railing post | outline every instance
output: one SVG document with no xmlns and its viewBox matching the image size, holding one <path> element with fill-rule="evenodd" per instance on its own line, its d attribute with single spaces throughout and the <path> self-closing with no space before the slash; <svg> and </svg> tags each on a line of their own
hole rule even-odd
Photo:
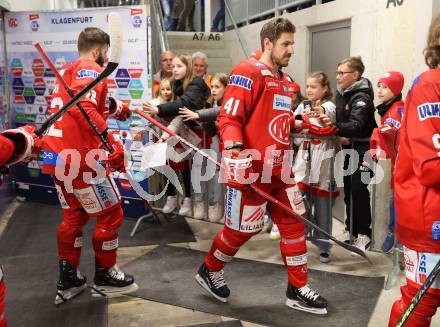
<svg viewBox="0 0 440 327">
<path fill-rule="evenodd" d="M 249 25 L 249 0 L 246 0 L 246 25 Z"/>
<path fill-rule="evenodd" d="M 279 15 L 279 8 L 278 10 L 279 4 L 279 0 L 275 0 L 274 6 L 275 10 L 274 17 L 278 17 Z"/>
<path fill-rule="evenodd" d="M 322 4 L 322 0 L 316 0 L 316 5 L 318 5 Z"/>
<path fill-rule="evenodd" d="M 204 32 L 206 33 L 210 33 L 211 31 L 211 0 L 205 0 L 204 5 L 204 17 L 205 15 L 204 24 Z"/>
</svg>

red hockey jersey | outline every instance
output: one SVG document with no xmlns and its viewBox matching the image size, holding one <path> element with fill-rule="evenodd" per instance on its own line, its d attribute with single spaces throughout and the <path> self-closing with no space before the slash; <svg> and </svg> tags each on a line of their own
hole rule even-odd
<svg viewBox="0 0 440 327">
<path fill-rule="evenodd" d="M 85 165 L 85 156 L 89 150 L 102 148 L 102 144 L 98 137 L 95 133 L 79 110 L 77 106 L 74 106 L 64 114 L 49 129 L 44 137 L 45 150 L 53 152 L 52 157 L 56 157 L 63 149 L 77 149 L 81 155 L 81 166 Z M 79 60 L 75 62 L 66 64 L 62 68 L 60 73 L 75 95 L 96 78 L 101 73 L 102 69 L 96 62 L 88 60 Z M 106 104 L 107 92 L 107 85 L 105 79 L 79 101 L 88 115 L 98 128 L 101 133 L 107 128 L 108 109 Z M 51 114 L 57 111 L 71 99 L 65 90 L 58 80 L 55 85 L 50 107 L 49 112 Z M 43 172 L 54 174 L 54 166 L 49 164 L 43 167 Z"/>
<path fill-rule="evenodd" d="M 218 117 L 220 138 L 226 148 L 232 142 L 239 142 L 243 144 L 242 150 L 247 149 L 255 149 L 261 155 L 260 159 L 253 157 L 253 172 L 262 172 L 264 164 L 273 167 L 272 176 L 281 176 L 281 169 L 283 161 L 284 151 L 290 148 L 290 118 L 293 114 L 291 110 L 292 80 L 285 74 L 280 72 L 278 76 L 274 76 L 269 68 L 261 62 L 254 59 L 250 59 L 241 62 L 233 68 L 225 92 L 221 109 Z"/>
<path fill-rule="evenodd" d="M 406 99 L 403 119 L 399 139 L 400 143 L 395 172 L 395 204 L 397 211 L 397 224 L 396 231 L 398 239 L 406 246 L 412 249 L 423 252 L 440 253 L 440 69 L 432 69 L 417 77 Z"/>
<path fill-rule="evenodd" d="M 394 188 L 394 172 L 398 146 L 398 132 L 400 128 L 404 110 L 404 103 L 401 99 L 394 102 L 391 106 L 381 117 L 381 126 L 374 129 L 370 140 L 370 149 L 374 150 L 379 148 L 385 152 L 386 158 L 391 159 L 391 187 Z"/>
</svg>

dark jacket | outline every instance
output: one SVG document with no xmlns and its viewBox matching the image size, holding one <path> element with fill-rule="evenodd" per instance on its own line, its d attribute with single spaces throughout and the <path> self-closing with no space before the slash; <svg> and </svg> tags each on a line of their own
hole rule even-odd
<svg viewBox="0 0 440 327">
<path fill-rule="evenodd" d="M 217 129 L 216 120 L 218 115 L 220 111 L 221 106 L 215 106 L 211 108 L 202 109 L 198 111 L 199 117 L 199 121 L 201 122 L 204 129 L 207 134 L 208 135 L 212 137 L 216 135 L 218 133 Z"/>
<path fill-rule="evenodd" d="M 174 82 L 173 89 L 174 95 L 179 98 L 172 102 L 162 104 L 158 106 L 159 110 L 158 117 L 174 117 L 178 115 L 179 108 L 186 107 L 191 110 L 195 111 L 203 108 L 207 100 L 210 95 L 210 90 L 203 79 L 200 77 L 195 77 L 190 83 L 186 91 L 183 91 L 183 86 L 182 81 L 179 80 Z"/>
<path fill-rule="evenodd" d="M 374 101 L 374 94 L 371 83 L 368 79 L 362 78 L 344 91 L 338 87 L 335 98 L 336 110 L 336 126 L 339 130 L 337 133 L 338 136 L 352 138 L 367 138 L 371 136 L 373 129 L 377 126 L 374 115 L 375 110 Z"/>
</svg>

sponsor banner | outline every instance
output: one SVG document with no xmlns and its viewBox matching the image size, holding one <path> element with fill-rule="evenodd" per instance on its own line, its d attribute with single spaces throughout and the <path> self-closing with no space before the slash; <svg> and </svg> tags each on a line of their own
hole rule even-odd
<svg viewBox="0 0 440 327">
<path fill-rule="evenodd" d="M 151 55 L 149 45 L 151 41 L 151 29 L 149 15 L 149 6 L 124 6 L 108 8 L 78 9 L 71 11 L 45 12 L 7 12 L 4 17 L 5 33 L 0 33 L 1 37 L 5 36 L 5 40 L 0 40 L 0 46 L 6 44 L 9 71 L 5 72 L 5 58 L 0 57 L 0 72 L 3 76 L 6 72 L 10 90 L 11 116 L 13 124 L 33 123 L 39 125 L 47 119 L 46 113 L 51 101 L 50 96 L 55 86 L 55 76 L 33 46 L 33 41 L 38 40 L 41 45 L 57 68 L 61 69 L 62 65 L 78 60 L 77 45 L 77 39 L 80 32 L 87 27 L 99 27 L 108 33 L 107 19 L 110 12 L 116 12 L 120 14 L 123 22 L 124 34 L 122 47 L 124 50 L 118 68 L 108 79 L 109 94 L 126 101 L 129 105 L 134 100 L 141 103 L 150 100 L 152 96 L 151 83 Z M 107 193 L 99 189 L 96 194 L 87 192 L 81 195 L 85 206 L 92 211 L 108 206 L 114 199 L 105 199 Z M 130 131 L 131 120 L 120 122 L 109 120 L 109 128 Z M 78 79 L 97 78 L 98 72 L 91 70 L 82 70 L 74 77 Z M 2 100 L 5 96 L 0 89 L 0 109 L 6 101 Z M 35 168 L 29 167 L 31 173 L 35 175 Z M 2 125 L 2 115 L 0 115 L 0 128 Z"/>
</svg>

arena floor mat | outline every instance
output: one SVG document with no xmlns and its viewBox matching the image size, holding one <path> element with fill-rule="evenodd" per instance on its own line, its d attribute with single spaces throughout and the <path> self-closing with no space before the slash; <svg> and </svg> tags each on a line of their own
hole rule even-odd
<svg viewBox="0 0 440 327">
<path fill-rule="evenodd" d="M 32 203 L 23 203 L 16 209 L 0 239 L 0 263 L 5 267 L 5 281 L 7 286 L 6 311 L 9 326 L 79 326 L 83 327 L 92 326 L 107 326 L 107 300 L 103 298 L 92 298 L 89 288 L 84 293 L 62 305 L 55 307 L 54 302 L 58 277 L 58 262 L 56 248 L 56 229 L 62 219 L 62 212 L 59 207 Z M 168 222 L 163 221 L 163 226 L 143 222 L 139 228 L 139 232 L 132 238 L 128 235 L 136 221 L 125 219 L 120 234 L 120 246 L 130 246 L 195 241 L 191 229 L 183 218 L 178 217 Z M 92 218 L 84 232 L 84 243 L 81 260 L 80 269 L 87 276 L 90 283 L 94 275 L 94 258 L 91 242 L 91 237 L 94 223 Z"/>
<path fill-rule="evenodd" d="M 178 325 L 178 327 L 243 327 L 242 323 L 240 321 L 236 320 L 229 320 L 231 321 L 226 321 L 215 323 L 198 324 L 194 325 L 186 325 L 182 326 Z"/>
<path fill-rule="evenodd" d="M 194 278 L 195 274 L 205 255 L 205 252 L 170 246 L 161 246 L 140 257 L 124 266 L 129 271 L 136 276 L 140 289 L 132 295 L 141 298 L 223 316 L 270 326 L 297 326 L 306 327 L 333 326 L 337 327 L 352 326 L 362 327 L 367 326 L 383 286 L 383 277 L 367 278 L 313 270 L 309 269 L 309 281 L 311 286 L 319 291 L 329 301 L 328 314 L 323 316 L 315 315 L 291 309 L 285 306 L 285 293 L 287 285 L 287 277 L 283 266 L 274 264 L 242 259 L 235 259 L 225 268 L 225 277 L 231 292 L 228 303 L 222 303 L 212 297 L 198 285 Z"/>
</svg>

